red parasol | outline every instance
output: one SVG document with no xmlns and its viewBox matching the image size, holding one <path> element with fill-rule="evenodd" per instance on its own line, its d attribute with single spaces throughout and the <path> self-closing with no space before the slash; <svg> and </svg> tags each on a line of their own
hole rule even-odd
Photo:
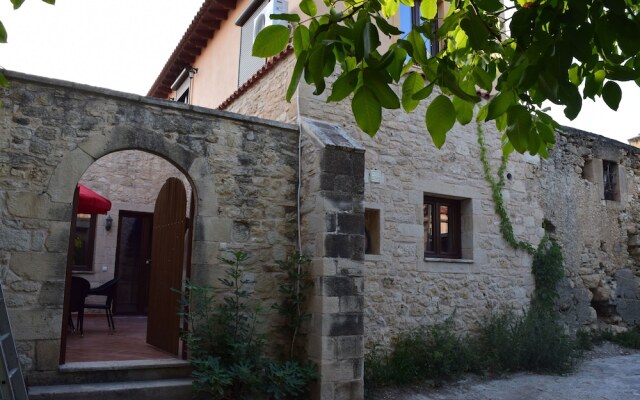
<svg viewBox="0 0 640 400">
<path fill-rule="evenodd" d="M 79 191 L 78 208 L 77 213 L 88 214 L 106 214 L 111 208 L 111 203 L 109 200 L 93 191 L 81 184 L 78 184 Z"/>
</svg>

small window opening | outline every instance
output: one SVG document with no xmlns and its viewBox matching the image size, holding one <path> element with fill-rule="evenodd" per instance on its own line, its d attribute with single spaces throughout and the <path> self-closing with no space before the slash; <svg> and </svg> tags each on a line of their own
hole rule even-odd
<svg viewBox="0 0 640 400">
<path fill-rule="evenodd" d="M 96 214 L 77 214 L 74 238 L 74 255 L 73 272 L 89 272 L 93 271 L 93 263 L 94 247 L 96 227 Z"/>
<path fill-rule="evenodd" d="M 375 209 L 371 209 L 365 208 L 365 254 L 380 255 L 380 210 Z"/>
<path fill-rule="evenodd" d="M 603 176 L 604 198 L 606 200 L 614 201 L 618 200 L 618 164 L 612 161 L 603 160 Z"/>
</svg>

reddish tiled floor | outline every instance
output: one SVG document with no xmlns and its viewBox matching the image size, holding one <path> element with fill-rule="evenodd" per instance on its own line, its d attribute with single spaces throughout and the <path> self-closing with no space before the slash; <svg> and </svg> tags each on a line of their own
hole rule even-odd
<svg viewBox="0 0 640 400">
<path fill-rule="evenodd" d="M 128 360 L 157 359 L 175 358 L 174 356 L 146 343 L 146 316 L 114 316 L 116 331 L 110 335 L 105 315 L 85 315 L 84 322 L 84 336 L 69 332 L 67 336 L 66 362 L 105 361 Z"/>
</svg>

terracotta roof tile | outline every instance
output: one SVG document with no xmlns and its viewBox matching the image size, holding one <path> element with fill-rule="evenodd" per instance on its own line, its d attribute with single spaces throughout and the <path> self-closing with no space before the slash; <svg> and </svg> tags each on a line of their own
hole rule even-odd
<svg viewBox="0 0 640 400">
<path fill-rule="evenodd" d="M 189 66 L 194 62 L 196 58 L 214 35 L 215 31 L 219 29 L 222 22 L 228 18 L 228 10 L 235 8 L 236 4 L 236 0 L 205 0 L 178 44 L 150 89 L 147 95 L 154 97 L 165 98 L 172 92 L 170 87 L 183 69 Z"/>
</svg>

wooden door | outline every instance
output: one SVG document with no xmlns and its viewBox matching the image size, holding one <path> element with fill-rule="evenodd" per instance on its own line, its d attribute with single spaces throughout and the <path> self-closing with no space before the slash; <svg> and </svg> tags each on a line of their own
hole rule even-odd
<svg viewBox="0 0 640 400">
<path fill-rule="evenodd" d="M 153 214 L 141 212 L 119 211 L 117 244 L 115 264 L 115 276 L 120 278 L 114 299 L 114 313 L 121 315 L 125 314 L 132 315 L 147 315 L 148 307 L 151 250 Z"/>
<path fill-rule="evenodd" d="M 183 273 L 186 218 L 186 191 L 181 181 L 176 178 L 169 178 L 162 187 L 155 204 L 153 222 L 151 269 L 150 276 L 147 333 L 147 342 L 152 345 L 171 353 L 178 355 L 179 343 L 179 324 L 180 320 L 177 312 L 179 308 L 179 294 L 173 290 L 181 290 Z"/>
<path fill-rule="evenodd" d="M 68 243 L 67 263 L 65 273 L 65 288 L 63 296 L 63 312 L 61 332 L 61 344 L 59 356 L 59 363 L 64 365 L 65 361 L 66 351 L 67 333 L 69 317 L 69 308 L 71 283 L 72 271 L 74 262 L 75 240 L 75 234 L 76 218 L 79 196 L 79 188 L 76 186 L 72 203 L 72 210 Z"/>
</svg>

